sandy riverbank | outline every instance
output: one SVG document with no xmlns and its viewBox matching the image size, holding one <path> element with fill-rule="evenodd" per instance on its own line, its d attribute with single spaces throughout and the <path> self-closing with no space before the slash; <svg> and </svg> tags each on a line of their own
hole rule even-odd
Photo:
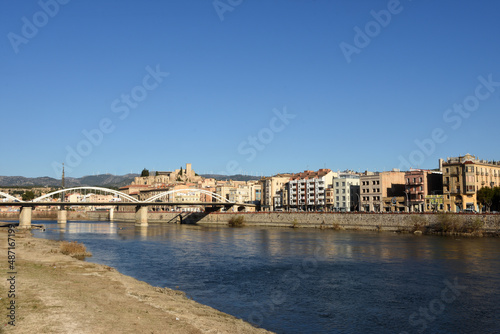
<svg viewBox="0 0 500 334">
<path fill-rule="evenodd" d="M 164 288 L 154 287 L 130 277 L 121 274 L 111 267 L 78 260 L 59 252 L 59 242 L 32 237 L 29 231 L 17 230 L 15 237 L 15 298 L 8 298 L 10 286 L 9 275 L 7 228 L 0 228 L 1 274 L 0 283 L 0 306 L 2 310 L 2 319 L 0 332 L 7 333 L 175 333 L 271 333 L 262 329 L 255 328 L 244 321 L 188 299 L 182 292 Z M 8 324 L 9 302 L 15 299 L 15 327 Z"/>
</svg>

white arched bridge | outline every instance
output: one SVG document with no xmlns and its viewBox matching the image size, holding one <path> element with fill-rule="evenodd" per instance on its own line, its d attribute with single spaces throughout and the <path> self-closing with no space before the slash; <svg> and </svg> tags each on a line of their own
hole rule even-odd
<svg viewBox="0 0 500 334">
<path fill-rule="evenodd" d="M 0 206 L 12 206 L 21 207 L 19 221 L 21 227 L 31 227 L 31 213 L 33 208 L 40 206 L 55 206 L 60 207 L 58 214 L 58 222 L 66 222 L 67 213 L 64 207 L 81 206 L 86 206 L 95 207 L 104 206 L 110 208 L 110 216 L 112 216 L 114 207 L 129 206 L 135 207 L 136 214 L 135 215 L 136 225 L 147 226 L 147 215 L 149 207 L 167 207 L 196 206 L 205 207 L 206 212 L 219 210 L 223 207 L 227 209 L 236 205 L 239 210 L 248 207 L 255 207 L 255 204 L 233 202 L 217 194 L 207 190 L 194 188 L 177 189 L 168 191 L 162 191 L 158 189 L 158 193 L 146 199 L 141 200 L 119 191 L 101 187 L 76 187 L 57 190 L 29 201 L 24 201 L 0 191 Z M 200 199 L 204 197 L 204 202 Z"/>
</svg>

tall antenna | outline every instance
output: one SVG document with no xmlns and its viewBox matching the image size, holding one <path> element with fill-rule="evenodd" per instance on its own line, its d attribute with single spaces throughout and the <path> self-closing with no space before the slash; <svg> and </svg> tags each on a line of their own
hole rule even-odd
<svg viewBox="0 0 500 334">
<path fill-rule="evenodd" d="M 63 168 L 62 169 L 62 187 L 64 190 L 65 186 L 65 174 L 64 167 L 64 163 L 62 163 Z"/>
<path fill-rule="evenodd" d="M 61 165 L 63 165 L 62 172 L 62 189 L 66 188 L 65 187 L 65 176 L 64 167 L 64 163 Z M 61 202 L 64 202 L 65 193 L 63 192 L 61 195 Z M 65 207 L 61 206 L 61 210 L 64 210 L 64 208 Z"/>
</svg>

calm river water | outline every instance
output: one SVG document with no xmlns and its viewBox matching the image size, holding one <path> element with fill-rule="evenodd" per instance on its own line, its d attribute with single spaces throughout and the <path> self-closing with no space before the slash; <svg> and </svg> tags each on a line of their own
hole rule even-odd
<svg viewBox="0 0 500 334">
<path fill-rule="evenodd" d="M 70 222 L 62 227 L 54 222 L 37 221 L 47 227 L 46 232 L 34 231 L 37 237 L 61 240 L 76 240 L 84 243 L 94 255 L 88 261 L 113 266 L 121 272 L 153 285 L 183 290 L 193 299 L 277 333 L 500 333 L 500 240 L 496 238 L 462 238 L 406 235 L 370 232 L 345 232 L 311 229 L 294 229 L 206 227 L 183 225 L 151 225 L 146 228 L 135 227 L 133 223 L 85 222 Z"/>
</svg>

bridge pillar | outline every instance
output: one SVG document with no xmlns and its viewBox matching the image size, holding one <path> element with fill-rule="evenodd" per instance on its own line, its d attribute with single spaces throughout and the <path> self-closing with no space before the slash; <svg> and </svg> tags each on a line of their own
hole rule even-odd
<svg viewBox="0 0 500 334">
<path fill-rule="evenodd" d="M 135 226 L 148 226 L 148 206 L 138 206 L 136 207 L 135 222 Z"/>
<path fill-rule="evenodd" d="M 58 224 L 63 224 L 67 223 L 67 210 L 66 210 L 61 209 L 57 211 L 57 220 Z"/>
<path fill-rule="evenodd" d="M 20 208 L 19 223 L 19 228 L 31 228 L 32 211 L 32 207 L 28 207 L 26 206 Z"/>
<path fill-rule="evenodd" d="M 109 213 L 109 221 L 112 222 L 114 221 L 114 213 L 115 207 L 111 207 L 113 208 L 110 208 Z"/>
</svg>

